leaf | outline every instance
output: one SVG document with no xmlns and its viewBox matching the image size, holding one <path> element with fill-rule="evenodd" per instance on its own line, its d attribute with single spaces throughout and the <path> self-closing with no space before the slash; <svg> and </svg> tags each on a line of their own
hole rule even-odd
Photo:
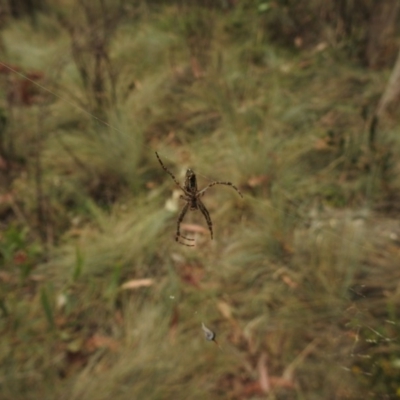
<svg viewBox="0 0 400 400">
<path fill-rule="evenodd" d="M 120 345 L 116 340 L 110 337 L 101 335 L 99 334 L 95 334 L 90 338 L 88 339 L 86 343 L 86 347 L 89 351 L 93 351 L 100 348 L 106 348 L 112 351 L 117 351 Z"/>
<path fill-rule="evenodd" d="M 257 367 L 259 375 L 259 382 L 261 390 L 265 393 L 269 393 L 271 388 L 269 376 L 267 366 L 267 357 L 266 353 L 263 352 L 260 357 L 258 361 Z"/>
<path fill-rule="evenodd" d="M 114 268 L 107 288 L 105 292 L 104 293 L 105 298 L 106 298 L 113 304 L 117 297 L 119 288 L 119 284 L 121 277 L 122 266 L 118 263 Z"/>
<path fill-rule="evenodd" d="M 232 308 L 228 303 L 223 301 L 219 301 L 217 305 L 217 308 L 226 319 L 231 320 L 232 318 Z"/>
<path fill-rule="evenodd" d="M 76 247 L 76 249 L 75 256 L 76 254 L 75 263 L 75 267 L 73 271 L 73 275 L 72 277 L 73 281 L 76 281 L 80 276 L 82 272 L 84 263 L 84 258 L 79 247 Z"/>
<path fill-rule="evenodd" d="M 298 286 L 297 282 L 293 281 L 288 275 L 283 275 L 282 277 L 282 281 L 291 288 L 294 289 L 298 287 Z"/>
<path fill-rule="evenodd" d="M 40 293 L 40 298 L 43 309 L 47 320 L 50 326 L 53 328 L 55 327 L 54 316 L 53 308 L 46 289 L 45 287 L 42 287 Z"/>
<path fill-rule="evenodd" d="M 178 326 L 179 320 L 179 311 L 177 306 L 175 306 L 172 314 L 169 326 L 169 338 L 172 343 L 175 343 L 176 339 Z"/>
<path fill-rule="evenodd" d="M 182 223 L 181 226 L 182 230 L 190 232 L 194 232 L 208 234 L 208 229 L 200 225 L 194 224 Z"/>
<path fill-rule="evenodd" d="M 24 264 L 27 260 L 28 257 L 25 251 L 21 250 L 19 250 L 14 254 L 13 259 L 14 263 L 18 265 Z"/>
<path fill-rule="evenodd" d="M 10 314 L 9 313 L 5 300 L 2 298 L 0 298 L 0 310 L 2 311 L 2 315 L 5 317 L 6 317 Z"/>
<path fill-rule="evenodd" d="M 264 184 L 266 184 L 271 180 L 270 176 L 266 175 L 256 175 L 258 176 L 253 176 L 248 179 L 248 185 L 252 188 L 260 186 Z"/>
<path fill-rule="evenodd" d="M 259 12 L 262 13 L 268 11 L 270 9 L 270 5 L 266 2 L 259 4 L 258 9 Z"/>
<path fill-rule="evenodd" d="M 81 351 L 82 349 L 83 342 L 81 338 L 78 338 L 68 343 L 67 348 L 68 351 L 72 353 L 77 353 Z"/>
<path fill-rule="evenodd" d="M 147 279 L 136 279 L 128 281 L 121 285 L 121 289 L 125 290 L 128 289 L 136 289 L 142 287 L 148 287 L 153 285 L 154 284 L 154 280 L 150 278 L 145 278 Z"/>
<path fill-rule="evenodd" d="M 6 283 L 9 283 L 13 281 L 13 278 L 11 274 L 7 272 L 3 271 L 0 271 L 0 281 L 2 281 Z"/>
<path fill-rule="evenodd" d="M 199 265 L 193 264 L 183 264 L 178 267 L 178 270 L 179 276 L 184 283 L 188 284 L 197 288 L 200 288 L 200 283 L 203 278 L 205 273 L 203 268 Z"/>
</svg>

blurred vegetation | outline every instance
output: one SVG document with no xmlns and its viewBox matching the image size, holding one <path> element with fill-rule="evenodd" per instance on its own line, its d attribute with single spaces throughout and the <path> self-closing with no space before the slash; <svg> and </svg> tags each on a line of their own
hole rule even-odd
<svg viewBox="0 0 400 400">
<path fill-rule="evenodd" d="M 376 108 L 383 93 L 399 49 L 399 4 L 396 0 L 368 1 L 221 0 L 217 1 L 75 0 L 4 1 L 0 7 L 0 308 L 0 399 L 352 399 L 369 398 L 392 399 L 400 397 L 399 293 L 400 271 L 399 178 L 400 122 L 398 113 L 376 117 Z M 156 160 L 155 150 L 181 183 L 188 166 L 194 169 L 202 188 L 214 180 L 233 181 L 245 195 L 243 201 L 232 189 L 216 185 L 203 198 L 213 221 L 213 242 L 201 214 L 189 212 L 181 226 L 184 235 L 195 238 L 196 246 L 190 249 L 174 241 L 180 206 L 178 189 Z M 216 333 L 218 346 L 204 339 L 202 322 Z"/>
</svg>

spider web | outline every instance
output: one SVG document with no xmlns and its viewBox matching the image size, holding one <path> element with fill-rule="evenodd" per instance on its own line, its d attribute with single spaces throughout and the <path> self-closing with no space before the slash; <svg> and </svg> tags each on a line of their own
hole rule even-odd
<svg viewBox="0 0 400 400">
<path fill-rule="evenodd" d="M 254 337 L 253 333 L 262 326 L 269 326 L 265 335 L 275 344 L 277 333 L 307 324 L 317 328 L 318 323 L 328 325 L 331 318 L 339 321 L 337 314 L 342 314 L 341 328 L 335 332 L 337 343 L 343 343 L 345 354 L 327 353 L 323 356 L 329 359 L 345 372 L 362 380 L 367 380 L 375 376 L 387 376 L 387 382 L 393 395 L 387 394 L 385 398 L 397 398 L 400 390 L 394 386 L 392 374 L 400 368 L 398 305 L 400 274 L 398 263 L 400 248 L 400 223 L 390 218 L 373 215 L 361 216 L 351 211 L 319 212 L 313 209 L 307 218 L 295 216 L 296 222 L 300 222 L 296 228 L 293 242 L 297 249 L 299 258 L 311 259 L 318 265 L 325 265 L 319 258 L 326 256 L 335 257 L 336 250 L 342 254 L 337 276 L 332 276 L 332 285 L 342 279 L 348 279 L 348 291 L 339 294 L 333 293 L 331 299 L 319 302 L 303 293 L 298 298 L 292 305 L 292 309 L 286 308 L 282 311 L 278 305 L 270 305 L 268 312 L 267 323 L 248 326 L 235 333 L 235 328 L 224 332 L 216 332 L 240 347 L 242 338 L 248 339 L 247 346 L 251 348 Z M 281 265 L 271 267 L 271 263 L 266 263 L 266 279 L 280 279 L 287 290 L 298 290 L 296 280 L 299 276 L 298 272 Z M 112 130 L 121 131 L 74 103 L 32 80 L 23 74 L 0 62 L 0 64 L 75 108 L 80 110 Z M 266 371 L 266 357 L 264 352 L 257 367 L 260 374 L 261 386 L 265 392 L 271 377 Z M 171 210 L 177 209 L 177 200 L 180 192 L 176 189 L 172 198 L 168 200 L 167 207 Z M 289 369 L 283 372 L 282 377 L 290 381 L 293 377 L 294 366 L 288 360 Z M 220 312 L 226 319 L 231 318 L 226 303 L 219 302 Z M 310 254 L 301 254 L 304 241 L 308 242 L 308 248 L 314 249 L 315 254 L 310 258 Z M 193 216 L 189 212 L 183 225 L 191 223 L 193 217 L 197 222 L 200 215 Z M 317 348 L 325 338 L 313 335 L 316 340 L 311 347 Z M 315 288 L 316 283 L 303 277 L 303 281 L 309 284 L 308 290 Z M 311 356 L 312 351 L 307 347 L 297 355 Z M 289 212 L 280 208 L 269 205 L 273 213 Z M 203 175 L 200 167 L 195 172 L 210 182 L 214 180 Z M 256 198 L 250 199 L 264 208 L 265 202 Z M 370 391 L 371 396 L 382 396 L 381 392 Z M 303 313 L 307 308 L 316 312 L 312 315 Z M 153 153 L 154 148 L 140 143 Z M 207 228 L 199 229 L 198 233 L 208 232 Z M 324 290 L 329 293 L 329 285 Z M 330 341 L 334 335 L 328 335 Z M 163 154 L 164 160 L 169 158 Z M 349 362 L 343 363 L 344 358 Z"/>
</svg>

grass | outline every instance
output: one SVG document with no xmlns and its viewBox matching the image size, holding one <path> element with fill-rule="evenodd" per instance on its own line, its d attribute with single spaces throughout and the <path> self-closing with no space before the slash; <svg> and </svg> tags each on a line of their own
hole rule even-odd
<svg viewBox="0 0 400 400">
<path fill-rule="evenodd" d="M 398 122 L 390 121 L 379 131 L 373 151 L 369 145 L 368 127 L 361 110 L 375 106 L 387 80 L 386 71 L 372 71 L 355 62 L 338 46 L 291 49 L 263 34 L 260 11 L 237 7 L 227 12 L 203 9 L 201 15 L 170 5 L 154 10 L 143 5 L 128 10 L 109 35 L 103 60 L 110 59 L 116 80 L 108 81 L 107 69 L 95 72 L 95 51 L 89 46 L 78 62 L 69 55 L 73 39 L 63 30 L 54 14 L 38 15 L 35 27 L 23 19 L 10 21 L 2 31 L 3 59 L 27 77 L 32 70 L 43 72 L 40 82 L 52 95 L 31 84 L 24 92 L 24 78 L 14 72 L 0 75 L 0 107 L 7 121 L 1 138 L 14 146 L 1 154 L 5 164 L 1 175 L 0 298 L 0 391 L 3 399 L 132 399 L 245 399 L 396 398 L 398 391 L 398 236 L 396 194 L 400 185 L 397 176 Z M 203 199 L 212 216 L 215 237 L 212 242 L 201 215 L 189 212 L 182 227 L 196 239 L 196 248 L 187 248 L 174 242 L 178 212 L 181 206 L 174 183 L 157 162 L 155 150 L 181 182 L 187 167 L 194 168 L 201 188 L 214 180 L 233 181 L 244 194 L 244 201 L 230 188 L 216 186 Z M 78 69 L 83 66 L 104 79 L 104 92 L 90 88 Z M 78 30 L 87 11 L 74 2 L 79 18 L 63 15 Z M 218 344 L 204 340 L 202 322 L 216 332 Z M 95 12 L 91 26 L 78 39 L 91 44 L 90 30 L 102 15 Z"/>
</svg>

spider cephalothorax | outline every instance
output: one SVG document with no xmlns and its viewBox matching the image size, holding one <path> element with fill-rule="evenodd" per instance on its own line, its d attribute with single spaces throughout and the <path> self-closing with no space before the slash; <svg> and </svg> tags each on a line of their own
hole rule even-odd
<svg viewBox="0 0 400 400">
<path fill-rule="evenodd" d="M 194 210 L 198 209 L 198 198 L 197 200 L 196 195 L 198 192 L 197 183 L 197 179 L 195 174 L 192 169 L 188 169 L 186 173 L 184 187 L 184 189 L 191 195 L 187 196 L 181 196 L 181 198 L 183 198 L 190 203 L 190 210 Z"/>
<path fill-rule="evenodd" d="M 188 246 L 195 246 L 192 244 L 188 244 L 184 243 L 179 240 L 181 238 L 191 241 L 195 239 L 188 238 L 180 234 L 180 225 L 189 208 L 192 211 L 199 209 L 205 218 L 211 235 L 211 239 L 213 239 L 213 228 L 211 219 L 208 211 L 200 199 L 209 188 L 217 184 L 227 185 L 233 187 L 238 192 L 241 197 L 243 197 L 237 187 L 230 182 L 226 182 L 214 181 L 203 189 L 199 191 L 197 185 L 197 179 L 193 170 L 189 169 L 187 170 L 185 178 L 184 186 L 182 187 L 171 172 L 165 167 L 156 151 L 156 155 L 162 167 L 172 178 L 178 187 L 183 191 L 184 195 L 179 196 L 186 202 L 178 217 L 176 235 L 175 240 L 181 244 Z"/>
</svg>

